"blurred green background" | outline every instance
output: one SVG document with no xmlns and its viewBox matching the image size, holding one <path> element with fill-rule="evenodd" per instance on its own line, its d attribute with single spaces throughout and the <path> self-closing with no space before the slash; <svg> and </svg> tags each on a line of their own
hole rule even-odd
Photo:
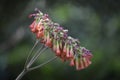
<svg viewBox="0 0 120 80">
<path fill-rule="evenodd" d="M 92 64 L 86 69 L 80 71 L 76 71 L 75 67 L 70 67 L 68 63 L 68 62 L 63 63 L 60 59 L 48 64 L 41 68 L 30 72 L 23 77 L 22 80 L 120 80 L 120 0 L 0 0 L 0 80 L 14 80 L 17 76 L 22 70 L 27 56 L 35 41 L 35 36 L 30 32 L 29 27 L 34 18 L 28 19 L 29 14 L 34 13 L 34 9 L 36 8 L 40 9 L 43 13 L 48 13 L 51 18 L 54 22 L 60 23 L 64 28 L 69 30 L 69 35 L 74 36 L 72 37 L 80 39 L 81 43 L 81 45 L 91 50 L 94 56 L 92 59 Z M 47 50 L 38 60 L 35 64 L 36 65 L 41 63 L 45 61 L 51 57 L 55 55 L 54 54 L 51 50 Z"/>
</svg>

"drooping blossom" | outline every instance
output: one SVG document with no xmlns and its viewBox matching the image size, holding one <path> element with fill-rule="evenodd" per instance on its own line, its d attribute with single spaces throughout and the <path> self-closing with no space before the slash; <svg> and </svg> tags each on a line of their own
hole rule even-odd
<svg viewBox="0 0 120 80">
<path fill-rule="evenodd" d="M 62 59 L 64 61 L 70 61 L 70 66 L 76 66 L 76 69 L 79 70 L 83 69 L 87 67 L 91 64 L 91 61 L 92 55 L 90 51 L 83 47 L 82 48 L 78 39 L 75 39 L 70 36 L 68 36 L 68 30 L 64 29 L 57 23 L 55 23 L 49 18 L 48 14 L 44 14 L 40 11 L 39 11 L 35 14 L 29 15 L 31 16 L 29 17 L 34 16 L 34 20 L 32 24 L 30 26 L 30 30 L 35 34 L 37 39 L 39 39 L 41 43 L 42 43 L 46 46 L 52 49 L 55 53 L 55 55 Z"/>
</svg>

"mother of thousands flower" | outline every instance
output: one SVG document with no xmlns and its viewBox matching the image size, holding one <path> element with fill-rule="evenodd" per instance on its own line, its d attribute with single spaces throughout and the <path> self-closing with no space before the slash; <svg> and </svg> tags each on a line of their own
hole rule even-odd
<svg viewBox="0 0 120 80">
<path fill-rule="evenodd" d="M 48 14 L 43 14 L 41 11 L 37 10 L 37 13 L 29 15 L 31 16 L 29 17 L 34 17 L 34 21 L 32 23 L 29 27 L 32 33 L 33 32 L 35 34 L 37 39 L 36 42 L 30 52 L 30 54 L 29 54 L 27 59 L 23 70 L 18 76 L 16 79 L 16 80 L 20 80 L 26 73 L 30 71 L 38 68 L 52 61 L 58 57 L 60 58 L 64 61 L 68 61 L 70 62 L 70 66 L 75 66 L 77 70 L 79 70 L 83 69 L 87 67 L 91 64 L 91 60 L 92 56 L 91 51 L 87 50 L 86 48 L 81 46 L 79 40 L 72 37 L 68 35 L 68 31 L 67 29 L 63 29 L 63 27 L 61 27 L 58 23 L 54 23 L 49 17 Z M 33 67 L 32 65 L 38 58 L 43 51 L 47 49 L 45 48 L 50 48 L 55 54 L 56 56 L 53 58 L 37 66 L 35 66 Z M 32 56 L 32 53 L 34 49 L 39 42 L 42 43 L 42 47 L 34 54 Z M 32 57 L 32 58 L 30 57 L 31 55 Z"/>
<path fill-rule="evenodd" d="M 30 26 L 31 32 L 33 32 L 36 36 L 36 38 L 40 40 L 40 42 L 44 44 L 47 47 L 51 48 L 53 50 L 57 57 L 61 58 L 64 61 L 70 61 L 70 65 L 72 66 L 76 66 L 76 69 L 79 70 L 83 69 L 87 67 L 91 64 L 91 61 L 90 61 L 92 57 L 92 55 L 90 51 L 83 47 L 81 47 L 80 43 L 81 42 L 77 39 L 72 38 L 74 37 L 68 36 L 68 30 L 64 29 L 57 23 L 55 23 L 49 18 L 48 14 L 43 14 L 41 11 L 37 10 L 39 11 L 35 14 L 30 15 L 33 16 L 34 16 L 34 20 L 32 24 Z"/>
</svg>

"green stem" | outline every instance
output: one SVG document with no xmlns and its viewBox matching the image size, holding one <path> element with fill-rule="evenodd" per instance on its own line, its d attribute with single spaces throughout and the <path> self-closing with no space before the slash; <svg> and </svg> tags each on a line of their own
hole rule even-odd
<svg viewBox="0 0 120 80">
<path fill-rule="evenodd" d="M 34 57 L 34 59 L 30 60 L 30 61 L 26 67 L 27 68 L 29 68 L 38 58 L 41 54 L 41 53 L 47 49 L 47 47 L 46 47 L 40 51 L 39 54 Z"/>
<path fill-rule="evenodd" d="M 27 65 L 30 60 L 29 60 L 32 53 L 34 49 L 37 45 L 39 41 L 40 40 L 36 40 L 35 44 L 34 45 L 30 51 L 25 63 L 24 67 L 28 66 Z"/>
<path fill-rule="evenodd" d="M 24 69 L 18 76 L 15 80 L 21 80 L 21 79 L 27 72 L 28 71 Z"/>
<path fill-rule="evenodd" d="M 31 63 L 35 58 L 36 57 L 38 56 L 38 53 L 39 55 L 44 46 L 42 45 L 33 56 L 31 59 L 30 61 L 29 59 L 28 65 L 27 63 L 26 67 L 31 64 Z"/>
<path fill-rule="evenodd" d="M 43 66 L 56 59 L 58 57 L 56 56 L 51 59 L 39 65 L 28 69 L 28 71 L 31 71 L 39 68 Z"/>
<path fill-rule="evenodd" d="M 58 57 L 56 56 L 51 59 L 39 65 L 32 68 L 26 68 L 28 69 L 24 68 L 23 70 L 18 76 L 15 80 L 21 80 L 22 77 L 28 72 L 39 68 L 43 66 L 56 59 Z"/>
<path fill-rule="evenodd" d="M 40 40 L 36 40 L 36 41 L 33 47 L 29 53 L 29 54 L 25 63 L 23 71 L 21 72 L 15 80 L 21 80 L 22 77 L 28 72 L 36 69 L 41 67 L 54 60 L 58 57 L 56 56 L 53 58 L 37 66 L 30 68 L 33 63 L 37 60 L 41 53 L 47 49 L 47 47 L 43 46 L 37 51 L 31 59 L 30 60 L 30 56 L 31 56 L 34 49 L 37 45 L 39 41 Z"/>
</svg>

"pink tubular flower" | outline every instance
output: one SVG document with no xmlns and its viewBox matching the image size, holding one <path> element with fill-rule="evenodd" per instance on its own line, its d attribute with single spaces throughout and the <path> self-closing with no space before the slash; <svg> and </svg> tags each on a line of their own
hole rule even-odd
<svg viewBox="0 0 120 80">
<path fill-rule="evenodd" d="M 68 31 L 68 30 L 63 29 L 63 27 L 62 27 L 57 23 L 51 22 L 53 21 L 49 18 L 48 14 L 43 14 L 42 12 L 38 11 L 39 12 L 31 16 L 34 16 L 35 20 L 33 22 L 30 26 L 31 32 L 35 33 L 36 34 L 36 38 L 40 40 L 40 42 L 44 44 L 46 46 L 50 48 L 55 52 L 56 56 L 57 56 L 63 60 L 64 61 L 68 60 L 69 62 L 70 60 L 70 66 L 76 66 L 76 69 L 79 70 L 83 69 L 87 67 L 91 64 L 91 60 L 92 56 L 91 52 L 85 48 L 80 46 L 80 44 L 79 40 L 73 38 L 67 35 Z"/>
<path fill-rule="evenodd" d="M 70 66 L 74 66 L 75 64 L 75 60 L 73 59 L 71 59 L 70 64 Z"/>
</svg>

